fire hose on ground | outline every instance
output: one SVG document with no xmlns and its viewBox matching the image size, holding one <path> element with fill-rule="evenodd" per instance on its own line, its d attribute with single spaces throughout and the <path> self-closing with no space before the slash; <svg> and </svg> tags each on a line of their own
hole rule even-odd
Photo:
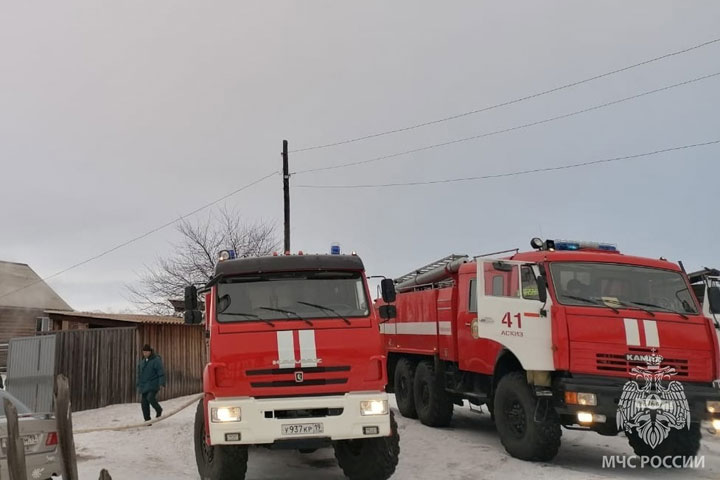
<svg viewBox="0 0 720 480">
<path fill-rule="evenodd" d="M 144 422 L 135 424 L 113 427 L 103 427 L 73 430 L 73 434 L 79 434 L 96 432 L 107 431 L 119 431 L 148 426 L 161 422 L 175 415 L 181 411 L 197 403 L 197 401 L 203 397 L 203 394 L 199 394 L 194 396 L 189 400 L 181 405 L 181 406 L 170 412 L 166 415 L 164 411 L 161 417 Z"/>
</svg>

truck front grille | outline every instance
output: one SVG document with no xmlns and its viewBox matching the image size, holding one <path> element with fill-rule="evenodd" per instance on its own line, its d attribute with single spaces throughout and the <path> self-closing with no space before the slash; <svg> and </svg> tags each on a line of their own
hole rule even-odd
<svg viewBox="0 0 720 480">
<path fill-rule="evenodd" d="M 250 382 L 251 387 L 258 388 L 289 387 L 317 386 L 326 385 L 339 385 L 348 383 L 348 377 L 339 377 L 332 375 L 342 372 L 350 372 L 351 366 L 333 366 L 311 367 L 302 368 L 298 366 L 297 368 L 286 368 L 247 370 L 245 374 L 249 377 L 258 377 L 265 376 L 271 378 L 263 379 L 259 379 Z M 301 373 L 301 380 L 298 380 L 298 373 Z"/>
<path fill-rule="evenodd" d="M 631 373 L 633 367 L 647 367 L 645 363 L 638 361 L 627 361 L 625 354 L 596 353 L 596 367 L 598 371 Z M 661 365 L 662 367 L 671 366 L 676 370 L 678 377 L 687 377 L 689 370 L 687 359 L 683 359 L 665 358 Z M 644 349 L 630 348 L 628 353 L 643 355 L 647 355 L 651 354 L 651 349 Z"/>
<path fill-rule="evenodd" d="M 350 366 L 330 366 L 326 367 L 310 367 L 304 368 L 300 367 L 294 368 L 282 368 L 268 369 L 246 370 L 246 376 L 271 375 L 293 374 L 298 371 L 301 371 L 305 374 L 339 372 L 350 371 Z"/>
<path fill-rule="evenodd" d="M 342 415 L 344 408 L 321 408 L 319 409 L 306 409 L 284 410 L 274 410 L 265 411 L 264 414 L 265 418 L 290 419 L 313 418 L 336 416 Z"/>
<path fill-rule="evenodd" d="M 334 384 L 345 384 L 349 380 L 346 378 L 332 378 L 328 379 L 307 379 L 300 382 L 293 380 L 281 380 L 265 382 L 250 382 L 251 386 L 255 388 L 289 387 L 298 386 L 298 387 L 307 386 L 329 385 Z"/>
</svg>

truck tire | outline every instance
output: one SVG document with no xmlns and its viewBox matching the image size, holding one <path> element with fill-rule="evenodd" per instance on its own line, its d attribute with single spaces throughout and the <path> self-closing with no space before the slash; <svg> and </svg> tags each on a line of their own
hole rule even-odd
<svg viewBox="0 0 720 480">
<path fill-rule="evenodd" d="M 351 480 L 385 480 L 391 477 L 395 471 L 398 461 L 400 450 L 398 428 L 392 412 L 390 412 L 391 436 L 385 437 L 338 441 L 334 443 L 335 456 L 346 477 Z"/>
<path fill-rule="evenodd" d="M 416 366 L 414 362 L 406 358 L 401 358 L 397 363 L 394 376 L 394 390 L 399 412 L 405 417 L 410 418 L 417 418 L 417 413 L 415 405 L 413 388 Z"/>
<path fill-rule="evenodd" d="M 244 480 L 246 475 L 248 458 L 248 447 L 239 445 L 226 445 L 208 446 L 205 441 L 205 430 L 203 400 L 200 400 L 196 411 L 194 429 L 194 441 L 196 461 L 201 480 Z"/>
<path fill-rule="evenodd" d="M 558 416 L 554 409 L 549 406 L 540 422 L 535 420 L 535 414 L 538 402 L 526 380 L 526 375 L 522 372 L 515 372 L 509 373 L 500 379 L 493 402 L 495 422 L 502 443 L 508 453 L 515 458 L 531 461 L 548 461 L 555 457 L 560 447 L 562 433 Z"/>
<path fill-rule="evenodd" d="M 414 402 L 418 417 L 423 424 L 433 427 L 444 427 L 449 425 L 453 414 L 453 403 L 443 386 L 436 377 L 433 364 L 427 361 L 422 361 L 417 365 L 413 386 Z"/>
<path fill-rule="evenodd" d="M 655 448 L 650 447 L 640 436 L 635 433 L 626 433 L 629 443 L 636 455 L 640 456 L 655 457 L 673 457 L 677 456 L 685 458 L 695 456 L 700 449 L 701 435 L 700 423 L 692 423 L 689 429 L 683 429 L 681 430 L 673 429 L 669 432 L 668 437 Z"/>
</svg>

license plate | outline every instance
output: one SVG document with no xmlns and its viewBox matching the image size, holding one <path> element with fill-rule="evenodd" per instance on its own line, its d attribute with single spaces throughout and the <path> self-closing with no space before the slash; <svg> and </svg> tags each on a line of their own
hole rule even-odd
<svg viewBox="0 0 720 480">
<path fill-rule="evenodd" d="M 305 435 L 318 434 L 323 433 L 324 429 L 322 423 L 307 423 L 303 424 L 282 424 L 282 435 Z"/>
<path fill-rule="evenodd" d="M 23 437 L 23 442 L 26 448 L 27 447 L 37 445 L 39 442 L 39 438 L 40 436 L 36 434 L 32 435 L 28 435 Z"/>
<path fill-rule="evenodd" d="M 40 435 L 36 434 L 30 434 L 32 435 L 27 435 L 23 437 L 23 442 L 25 447 L 29 447 L 37 445 L 39 443 Z M 7 449 L 7 438 L 3 438 L 1 443 L 3 450 Z"/>
</svg>

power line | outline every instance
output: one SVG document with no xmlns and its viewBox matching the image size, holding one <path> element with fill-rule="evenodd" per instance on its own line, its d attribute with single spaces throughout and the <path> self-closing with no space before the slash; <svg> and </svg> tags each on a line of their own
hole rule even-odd
<svg viewBox="0 0 720 480">
<path fill-rule="evenodd" d="M 301 170 L 293 173 L 296 174 L 302 174 L 343 168 L 371 163 L 447 146 L 519 130 L 548 123 L 559 120 L 579 115 L 625 102 L 690 84 L 718 76 L 720 72 L 710 74 L 637 94 L 627 97 L 593 106 L 583 109 L 533 122 L 462 138 L 417 148 L 384 156 L 376 157 L 364 160 L 335 165 Z"/>
<path fill-rule="evenodd" d="M 656 155 L 669 152 L 694 148 L 716 144 L 720 143 L 720 139 L 706 142 L 674 147 L 637 154 L 579 163 L 559 166 L 538 168 L 506 173 L 438 180 L 394 183 L 378 184 L 342 185 L 296 185 L 297 188 L 334 189 L 361 188 L 396 187 L 403 186 L 414 186 L 473 181 L 525 175 L 536 173 L 569 169 L 577 168 L 627 160 Z"/>
<path fill-rule="evenodd" d="M 291 151 L 290 153 L 295 153 L 327 148 L 356 142 L 393 134 L 407 131 L 448 121 L 484 112 L 518 103 L 543 96 L 552 93 L 607 77 L 639 67 L 698 49 L 720 42 L 720 38 L 716 38 L 687 48 L 675 51 L 637 63 L 604 73 L 581 80 L 569 83 L 550 89 L 528 95 L 504 102 L 453 115 L 421 123 L 395 129 L 338 141 L 330 143 L 311 146 Z"/>
<path fill-rule="evenodd" d="M 89 258 L 48 276 L 17 289 L 6 293 L 0 296 L 1 299 L 35 285 L 49 280 L 81 266 L 96 260 L 153 234 L 187 218 L 220 202 L 279 173 L 275 171 L 237 189 L 221 197 L 175 219 L 167 222 L 142 234 L 117 245 Z"/>
</svg>

